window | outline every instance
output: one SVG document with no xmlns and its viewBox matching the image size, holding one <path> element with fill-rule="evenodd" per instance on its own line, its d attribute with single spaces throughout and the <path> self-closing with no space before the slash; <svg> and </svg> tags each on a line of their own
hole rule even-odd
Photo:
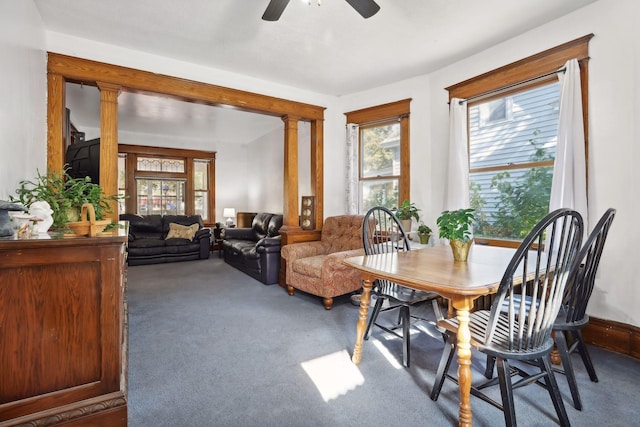
<svg viewBox="0 0 640 427">
<path fill-rule="evenodd" d="M 583 116 L 585 125 L 585 144 L 588 140 L 588 97 L 587 88 L 588 44 L 591 34 L 457 84 L 447 88 L 450 98 L 466 99 L 468 108 L 469 184 L 471 206 L 476 209 L 475 238 L 481 243 L 516 247 L 519 242 L 548 211 L 558 126 L 559 100 L 559 85 L 556 73 L 569 59 L 577 58 L 580 65 L 582 85 Z"/>
<path fill-rule="evenodd" d="M 400 157 L 400 126 L 397 121 L 392 123 L 361 127 L 359 137 L 359 202 L 360 212 L 365 212 L 375 206 L 385 206 L 390 208 L 398 205 L 398 191 L 401 172 Z"/>
<path fill-rule="evenodd" d="M 136 179 L 137 189 L 137 212 L 144 215 L 153 214 L 165 215 L 163 214 L 181 215 L 185 214 L 185 180 L 164 180 L 139 178 Z"/>
<path fill-rule="evenodd" d="M 194 197 L 195 213 L 199 214 L 203 217 L 208 217 L 209 181 L 209 168 L 210 160 L 202 160 L 196 159 L 194 162 L 193 178 L 194 188 Z"/>
<path fill-rule="evenodd" d="M 506 102 L 499 103 L 494 100 L 468 104 L 470 202 L 477 214 L 477 221 L 474 227 L 474 236 L 479 237 L 518 240 L 522 239 L 548 211 L 557 137 L 558 119 L 559 83 L 554 82 L 541 86 L 523 90 L 511 95 L 498 99 Z M 492 105 L 513 105 L 513 114 L 510 120 L 483 121 L 482 112 L 490 110 Z"/>
<path fill-rule="evenodd" d="M 359 124 L 358 147 L 358 209 L 360 213 L 364 213 L 373 206 L 384 206 L 390 208 L 396 206 L 404 200 L 409 198 L 409 105 L 410 99 L 347 113 L 347 123 Z"/>
<path fill-rule="evenodd" d="M 118 212 L 125 212 L 126 210 L 125 200 L 126 200 L 126 154 L 119 154 L 118 157 Z"/>
<path fill-rule="evenodd" d="M 121 212 L 135 212 L 139 214 L 199 214 L 206 225 L 211 225 L 213 219 L 211 215 L 215 208 L 214 199 L 214 190 L 215 174 L 214 167 L 215 153 L 193 150 L 135 146 L 120 144 L 119 149 L 119 193 L 126 194 L 125 207 Z"/>
</svg>

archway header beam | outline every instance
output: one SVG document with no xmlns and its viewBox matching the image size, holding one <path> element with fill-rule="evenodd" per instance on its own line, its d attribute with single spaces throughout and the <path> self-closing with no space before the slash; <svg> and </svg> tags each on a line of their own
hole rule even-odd
<svg viewBox="0 0 640 427">
<path fill-rule="evenodd" d="M 67 80 L 75 80 L 89 84 L 98 81 L 122 86 L 126 90 L 158 93 L 158 88 L 162 88 L 162 94 L 173 96 L 186 101 L 200 101 L 213 105 L 222 105 L 235 107 L 246 111 L 257 112 L 277 116 L 290 115 L 299 117 L 303 120 L 323 120 L 325 108 L 313 105 L 254 93 L 140 70 L 49 52 L 48 57 L 48 72 L 61 75 Z"/>
</svg>

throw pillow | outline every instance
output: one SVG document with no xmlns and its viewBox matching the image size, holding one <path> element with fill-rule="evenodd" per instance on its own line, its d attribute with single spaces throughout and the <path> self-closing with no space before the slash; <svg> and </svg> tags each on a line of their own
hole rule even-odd
<svg viewBox="0 0 640 427">
<path fill-rule="evenodd" d="M 192 240 L 199 229 L 199 224 L 196 223 L 189 226 L 186 226 L 174 223 L 169 223 L 169 231 L 165 239 L 179 238 L 184 239 Z"/>
</svg>

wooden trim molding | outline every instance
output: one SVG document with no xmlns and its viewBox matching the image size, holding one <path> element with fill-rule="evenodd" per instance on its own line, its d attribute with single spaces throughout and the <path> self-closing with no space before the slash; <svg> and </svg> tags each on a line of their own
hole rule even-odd
<svg viewBox="0 0 640 427">
<path fill-rule="evenodd" d="M 201 103 L 214 106 L 230 106 L 236 109 L 285 118 L 311 122 L 313 133 L 311 139 L 313 157 L 310 161 L 311 190 L 316 199 L 319 215 L 323 213 L 323 133 L 324 107 L 219 86 L 70 56 L 48 52 L 47 70 L 48 74 L 48 126 L 47 167 L 51 170 L 60 170 L 64 164 L 65 152 L 63 129 L 65 105 L 65 82 L 72 82 L 131 92 L 165 96 L 184 101 Z M 283 211 L 286 215 L 285 224 L 297 224 L 298 189 L 293 183 L 297 183 L 298 177 L 297 166 L 292 162 L 288 162 L 285 177 L 288 187 L 284 192 Z M 101 130 L 111 132 L 111 142 L 117 141 L 117 116 L 110 114 L 109 123 L 101 126 Z M 291 143 L 286 150 L 290 160 L 298 157 L 297 144 Z M 106 194 L 117 194 L 117 181 L 111 180 L 107 187 L 102 187 Z M 116 159 L 108 160 L 101 156 L 101 169 L 113 170 L 113 161 L 117 165 Z M 296 133 L 287 127 L 285 137 L 291 138 Z M 211 197 L 215 196 L 215 188 L 211 188 Z M 317 223 L 322 224 L 322 217 L 317 217 Z M 109 150 L 115 157 L 115 150 Z M 210 206 L 215 209 L 214 200 Z"/>
<path fill-rule="evenodd" d="M 493 70 L 456 84 L 450 86 L 446 88 L 449 93 L 450 98 L 466 99 L 472 96 L 476 96 L 488 91 L 533 78 L 555 71 L 562 67 L 568 59 L 575 58 L 580 62 L 588 60 L 588 45 L 590 40 L 594 35 L 590 34 L 582 37 Z"/>
<path fill-rule="evenodd" d="M 586 343 L 639 359 L 640 359 L 640 328 L 628 324 L 592 317 L 591 316 L 589 323 L 583 330 L 583 338 Z"/>
</svg>

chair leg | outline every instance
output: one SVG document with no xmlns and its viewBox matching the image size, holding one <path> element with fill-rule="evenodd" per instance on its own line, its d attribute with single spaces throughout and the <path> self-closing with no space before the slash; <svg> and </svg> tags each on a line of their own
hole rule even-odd
<svg viewBox="0 0 640 427">
<path fill-rule="evenodd" d="M 552 367 L 549 356 L 546 356 L 538 360 L 538 364 L 543 371 L 546 372 L 546 378 L 545 383 L 560 422 L 560 425 L 564 427 L 570 427 L 570 424 L 564 405 Z"/>
<path fill-rule="evenodd" d="M 437 401 L 452 360 L 455 353 L 455 343 L 456 336 L 450 333 L 448 333 L 446 337 L 443 353 L 438 367 L 432 391 L 430 397 L 433 401 Z"/>
<path fill-rule="evenodd" d="M 598 382 L 598 378 L 597 376 L 591 359 L 586 345 L 583 340 L 582 334 L 580 330 L 573 332 L 574 339 L 577 341 L 577 347 L 586 369 L 592 382 Z"/>
<path fill-rule="evenodd" d="M 405 305 L 400 307 L 400 314 L 403 333 L 402 340 L 403 338 L 403 365 L 408 368 L 410 364 L 410 316 L 409 307 Z"/>
<path fill-rule="evenodd" d="M 553 331 L 554 336 L 558 351 L 562 362 L 563 368 L 570 390 L 573 399 L 574 407 L 578 410 L 582 410 L 582 405 L 580 396 L 571 359 L 568 348 L 564 331 Z"/>
<path fill-rule="evenodd" d="M 372 327 L 375 323 L 380 312 L 385 298 L 378 297 L 375 304 L 366 328 L 364 336 L 364 340 L 368 340 L 371 332 Z"/>
<path fill-rule="evenodd" d="M 333 302 L 333 298 L 323 298 L 323 305 L 326 311 L 327 310 L 331 310 Z"/>
<path fill-rule="evenodd" d="M 487 379 L 492 379 L 493 377 L 493 372 L 495 364 L 495 358 L 489 355 L 487 355 L 486 360 L 486 365 L 485 372 L 484 374 Z"/>
<path fill-rule="evenodd" d="M 504 417 L 506 426 L 517 426 L 513 396 L 513 389 L 511 379 L 511 375 L 508 361 L 499 357 L 497 360 L 497 370 L 500 387 Z"/>
</svg>

